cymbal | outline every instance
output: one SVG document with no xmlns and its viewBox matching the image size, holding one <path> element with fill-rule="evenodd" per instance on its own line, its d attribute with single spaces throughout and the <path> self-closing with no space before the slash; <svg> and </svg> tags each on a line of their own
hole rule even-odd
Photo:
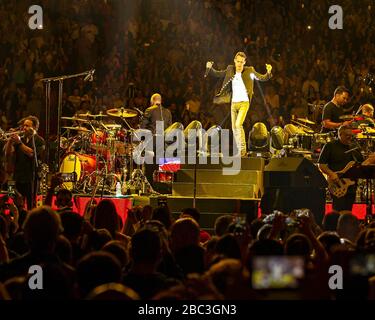
<svg viewBox="0 0 375 320">
<path fill-rule="evenodd" d="M 61 117 L 62 120 L 78 121 L 83 122 L 88 122 L 88 120 L 83 119 L 75 117 Z"/>
<path fill-rule="evenodd" d="M 109 129 L 120 129 L 122 126 L 119 124 L 105 124 L 105 126 Z"/>
<path fill-rule="evenodd" d="M 90 130 L 86 128 L 82 127 L 62 127 L 62 129 L 71 130 L 83 132 L 90 132 Z"/>
<path fill-rule="evenodd" d="M 99 113 L 101 114 L 91 114 L 87 113 L 85 114 L 80 114 L 77 116 L 86 117 L 93 118 L 108 117 L 108 115 L 103 114 Z"/>
<path fill-rule="evenodd" d="M 107 110 L 107 115 L 115 117 L 126 118 L 130 118 L 135 117 L 138 115 L 137 112 L 130 109 L 126 109 L 122 108 L 118 109 L 114 108 L 114 109 Z"/>
<path fill-rule="evenodd" d="M 312 121 L 306 118 L 297 118 L 297 121 L 299 121 L 305 124 L 314 125 L 315 125 L 315 122 Z"/>
<path fill-rule="evenodd" d="M 292 122 L 299 126 L 303 128 L 303 130 L 308 130 L 314 132 L 311 128 L 306 125 L 303 124 L 295 120 L 291 120 L 291 122 Z"/>
<path fill-rule="evenodd" d="M 291 152 L 295 154 L 312 154 L 312 152 L 307 150 L 301 149 L 292 149 Z"/>
</svg>

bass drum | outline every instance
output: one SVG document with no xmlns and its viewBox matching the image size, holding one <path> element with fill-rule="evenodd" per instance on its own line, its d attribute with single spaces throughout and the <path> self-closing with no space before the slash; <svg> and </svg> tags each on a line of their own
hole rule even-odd
<svg viewBox="0 0 375 320">
<path fill-rule="evenodd" d="M 96 170 L 96 159 L 94 155 L 81 154 L 75 153 L 68 153 L 63 159 L 61 163 L 59 172 L 63 174 L 70 174 L 75 173 L 76 178 L 76 182 L 82 182 L 85 176 L 89 175 Z M 75 183 L 73 182 L 64 182 L 63 187 L 69 190 L 73 190 Z"/>
</svg>

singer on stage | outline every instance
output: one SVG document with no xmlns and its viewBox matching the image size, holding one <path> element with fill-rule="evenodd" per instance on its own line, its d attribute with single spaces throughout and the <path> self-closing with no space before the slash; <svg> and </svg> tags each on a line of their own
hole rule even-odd
<svg viewBox="0 0 375 320">
<path fill-rule="evenodd" d="M 241 156 L 244 157 L 247 155 L 245 134 L 243 124 L 250 106 L 253 93 L 254 80 L 265 81 L 269 80 L 272 76 L 272 65 L 266 64 L 267 74 L 261 74 L 256 71 L 253 66 L 246 67 L 246 54 L 243 52 L 237 52 L 234 58 L 234 66 L 230 65 L 224 70 L 218 71 L 213 68 L 213 62 L 206 62 L 206 72 L 205 77 L 209 74 L 219 78 L 224 78 L 220 91 L 216 95 L 213 102 L 217 104 L 231 103 L 231 120 L 232 128 L 236 143 L 237 149 L 241 151 Z"/>
<path fill-rule="evenodd" d="M 13 134 L 6 143 L 5 150 L 5 154 L 7 158 L 14 157 L 14 174 L 13 178 L 16 183 L 16 189 L 24 196 L 27 201 L 27 207 L 29 210 L 35 207 L 35 200 L 37 185 L 37 173 L 38 161 L 42 158 L 45 147 L 45 140 L 37 134 L 39 126 L 39 121 L 37 117 L 33 116 L 28 116 L 19 122 L 23 134 Z"/>
</svg>

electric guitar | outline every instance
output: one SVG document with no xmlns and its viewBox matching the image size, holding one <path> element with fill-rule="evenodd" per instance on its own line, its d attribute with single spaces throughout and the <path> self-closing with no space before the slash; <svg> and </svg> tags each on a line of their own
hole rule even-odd
<svg viewBox="0 0 375 320">
<path fill-rule="evenodd" d="M 332 195 L 336 196 L 338 198 L 345 196 L 350 186 L 355 184 L 355 181 L 352 180 L 347 178 L 340 178 L 340 177 L 356 164 L 356 162 L 354 161 L 350 161 L 345 167 L 345 168 L 340 171 L 336 172 L 336 173 L 339 177 L 338 181 L 334 181 L 329 178 L 327 178 L 328 184 L 328 189 Z"/>
</svg>

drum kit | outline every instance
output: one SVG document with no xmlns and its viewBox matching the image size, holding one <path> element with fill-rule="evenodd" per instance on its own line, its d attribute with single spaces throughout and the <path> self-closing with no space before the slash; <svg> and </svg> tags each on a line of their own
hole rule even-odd
<svg viewBox="0 0 375 320">
<path fill-rule="evenodd" d="M 287 124 L 284 128 L 285 137 L 284 146 L 288 156 L 302 156 L 311 159 L 320 152 L 322 146 L 328 142 L 334 140 L 334 135 L 331 133 L 318 133 L 316 123 L 306 118 L 297 118 L 291 120 L 291 124 Z"/>
<path fill-rule="evenodd" d="M 133 173 L 136 169 L 138 177 L 140 168 L 133 168 L 133 151 L 136 145 L 133 141 L 133 137 L 135 130 L 131 126 L 128 121 L 139 116 L 138 112 L 130 109 L 120 108 L 107 110 L 106 114 L 101 113 L 97 114 L 78 114 L 73 117 L 61 117 L 69 125 L 62 127 L 63 131 L 60 140 L 60 150 L 62 150 L 59 171 L 64 181 L 63 187 L 78 193 L 88 193 L 98 189 L 106 193 L 112 193 L 116 192 L 116 186 L 120 183 L 122 187 L 122 194 L 127 193 L 128 189 L 132 183 Z"/>
<path fill-rule="evenodd" d="M 285 140 L 285 144 L 284 148 L 289 156 L 303 156 L 311 159 L 315 156 L 319 156 L 322 147 L 328 142 L 332 141 L 337 137 L 337 133 L 333 131 L 328 133 L 318 133 L 316 123 L 306 118 L 291 119 L 291 124 L 287 124 L 284 128 Z M 352 121 L 352 131 L 354 135 L 354 142 L 358 147 L 365 158 L 375 151 L 375 131 L 374 124 L 366 121 L 362 116 L 352 115 L 345 115 L 340 117 L 340 120 L 345 121 Z"/>
</svg>

